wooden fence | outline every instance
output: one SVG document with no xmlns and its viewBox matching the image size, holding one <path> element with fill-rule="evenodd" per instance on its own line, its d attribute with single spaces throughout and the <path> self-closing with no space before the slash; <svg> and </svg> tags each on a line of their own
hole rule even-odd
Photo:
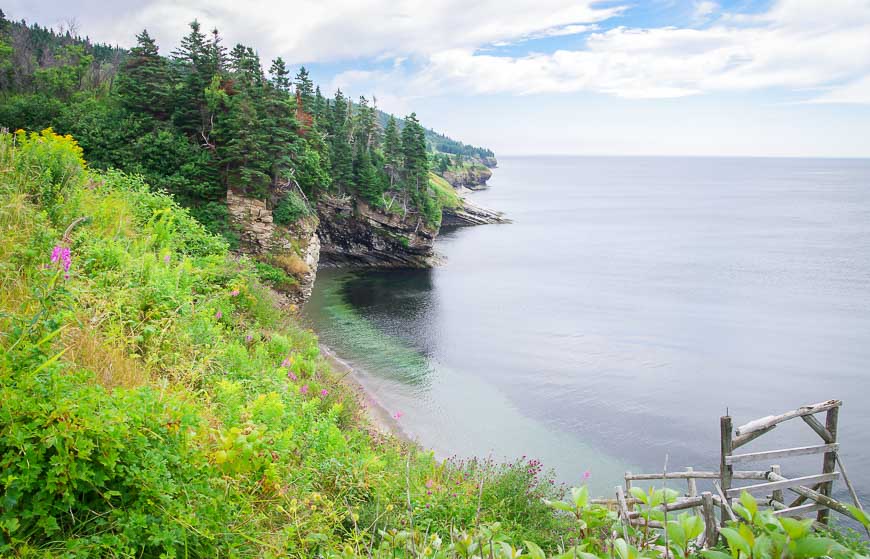
<svg viewBox="0 0 870 559">
<path fill-rule="evenodd" d="M 704 521 L 705 529 L 698 542 L 706 547 L 714 546 L 718 538 L 718 526 L 736 518 L 732 508 L 733 499 L 745 490 L 754 496 L 761 495 L 760 505 L 770 507 L 775 515 L 799 516 L 810 513 L 817 513 L 817 523 L 827 524 L 831 510 L 857 520 L 845 505 L 831 497 L 834 480 L 843 480 L 856 507 L 863 510 L 840 458 L 837 437 L 838 414 L 843 401 L 830 400 L 803 407 L 778 415 L 764 417 L 733 428 L 732 418 L 726 415 L 720 418 L 721 451 L 719 471 L 697 471 L 690 467 L 684 471 L 647 474 L 625 473 L 624 484 L 615 488 L 615 499 L 598 499 L 593 502 L 614 506 L 623 522 L 634 526 L 663 527 L 662 523 L 645 519 L 635 507 L 640 502 L 630 495 L 633 482 L 650 481 L 685 480 L 686 492 L 674 501 L 654 508 L 664 512 L 688 510 L 701 515 Z M 821 438 L 822 444 L 807 446 L 742 453 L 734 453 L 740 448 L 770 432 L 779 424 L 799 417 Z M 771 464 L 764 470 L 736 470 L 735 465 L 769 462 L 793 457 L 822 454 L 821 473 L 790 478 L 783 475 L 779 464 Z M 712 485 L 712 491 L 698 492 L 697 480 L 708 480 Z M 796 498 L 787 504 L 784 494 L 785 490 L 795 494 Z M 825 412 L 824 425 L 814 415 Z M 741 486 L 734 482 L 760 482 Z"/>
</svg>

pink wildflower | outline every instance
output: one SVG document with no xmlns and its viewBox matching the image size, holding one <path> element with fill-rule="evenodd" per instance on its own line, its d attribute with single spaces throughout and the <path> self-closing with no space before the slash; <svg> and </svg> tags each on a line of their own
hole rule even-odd
<svg viewBox="0 0 870 559">
<path fill-rule="evenodd" d="M 298 380 L 298 378 L 296 374 L 291 371 L 288 371 L 287 376 L 290 380 L 294 381 L 294 382 Z"/>
<path fill-rule="evenodd" d="M 51 262 L 54 263 L 59 262 L 63 265 L 64 272 L 68 272 L 71 265 L 71 253 L 69 248 L 57 245 L 53 248 L 51 256 Z M 69 275 L 65 274 L 65 278 Z"/>
<path fill-rule="evenodd" d="M 249 334 L 249 335 L 246 336 L 246 342 L 249 343 L 253 341 L 253 336 Z"/>
<path fill-rule="evenodd" d="M 591 476 L 591 472 L 587 470 L 587 471 L 584 472 L 583 477 L 584 480 L 588 480 Z"/>
<path fill-rule="evenodd" d="M 403 412 L 399 411 L 397 411 L 393 416 L 394 419 L 398 420 L 404 415 Z"/>
<path fill-rule="evenodd" d="M 428 478 L 425 485 L 427 489 L 431 489 L 432 488 L 434 484 L 433 480 L 429 479 Z"/>
<path fill-rule="evenodd" d="M 287 358 L 286 359 L 282 361 L 281 366 L 282 367 L 286 368 L 290 366 L 290 360 L 291 359 Z"/>
<path fill-rule="evenodd" d="M 329 393 L 327 389 L 322 389 L 320 392 L 320 394 L 323 398 L 324 397 L 328 396 Z"/>
<path fill-rule="evenodd" d="M 169 264 L 171 259 L 171 255 L 170 254 L 166 254 L 163 259 L 163 260 L 165 264 Z"/>
<path fill-rule="evenodd" d="M 300 393 L 304 395 L 308 394 L 309 389 L 307 384 L 305 384 L 300 387 Z"/>
<path fill-rule="evenodd" d="M 222 311 L 218 310 L 215 315 L 215 319 L 219 320 L 221 319 L 223 315 L 222 316 Z"/>
<path fill-rule="evenodd" d="M 232 297 L 237 297 L 239 294 L 240 293 L 238 289 L 235 289 L 230 293 Z"/>
</svg>

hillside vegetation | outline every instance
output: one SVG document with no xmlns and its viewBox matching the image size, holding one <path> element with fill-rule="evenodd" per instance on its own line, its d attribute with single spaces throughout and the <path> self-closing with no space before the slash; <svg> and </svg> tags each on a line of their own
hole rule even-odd
<svg viewBox="0 0 870 559">
<path fill-rule="evenodd" d="M 220 233 L 233 244 L 238 234 L 229 218 L 225 201 L 227 189 L 265 201 L 281 215 L 294 217 L 311 211 L 318 198 L 326 195 L 353 196 L 381 209 L 398 199 L 403 210 L 435 226 L 440 220 L 439 196 L 429 188 L 428 173 L 434 149 L 467 156 L 493 156 L 489 150 L 471 147 L 422 127 L 414 112 L 399 120 L 378 110 L 373 100 L 362 97 L 354 102 L 338 89 L 332 97 L 324 96 L 303 66 L 293 76 L 282 58 L 273 59 L 265 72 L 255 49 L 245 45 L 225 46 L 218 30 L 207 31 L 195 20 L 178 48 L 165 57 L 146 29 L 135 36 L 137 45 L 128 51 L 23 22 L 10 22 L 0 13 L 0 127 L 38 131 L 48 127 L 76 138 L 93 168 L 115 168 L 143 175 L 151 186 L 168 191 L 211 231 Z"/>
</svg>

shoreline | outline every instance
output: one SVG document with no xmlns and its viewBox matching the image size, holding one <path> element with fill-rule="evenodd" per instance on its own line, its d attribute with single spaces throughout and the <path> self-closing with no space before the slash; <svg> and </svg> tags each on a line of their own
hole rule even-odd
<svg viewBox="0 0 870 559">
<path fill-rule="evenodd" d="M 401 442 L 407 444 L 418 445 L 402 427 L 399 422 L 383 405 L 375 396 L 371 390 L 359 379 L 360 372 L 352 365 L 337 355 L 336 352 L 323 343 L 318 343 L 321 354 L 330 366 L 331 371 L 339 382 L 343 383 L 361 395 L 361 402 L 362 410 L 370 426 L 381 434 L 393 436 Z"/>
</svg>

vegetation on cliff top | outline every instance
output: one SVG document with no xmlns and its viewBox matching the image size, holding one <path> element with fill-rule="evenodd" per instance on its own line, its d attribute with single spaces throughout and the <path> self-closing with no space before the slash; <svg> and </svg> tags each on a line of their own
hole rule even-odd
<svg viewBox="0 0 870 559">
<path fill-rule="evenodd" d="M 318 197 L 329 193 L 360 197 L 376 207 L 393 206 L 398 199 L 403 212 L 421 215 L 427 223 L 436 224 L 440 218 L 439 197 L 428 187 L 429 147 L 473 154 L 482 151 L 425 130 L 413 113 L 399 121 L 377 110 L 372 101 L 362 97 L 354 104 L 339 89 L 331 99 L 323 96 L 303 66 L 293 78 L 281 58 L 272 61 L 266 74 L 254 49 L 241 44 L 227 49 L 216 29 L 207 34 L 196 21 L 169 58 L 160 55 L 156 43 L 145 30 L 137 36 L 137 46 L 129 51 L 97 44 L 70 34 L 6 20 L 0 13 L 0 126 L 11 129 L 40 130 L 50 126 L 60 133 L 73 135 L 80 143 L 91 166 L 101 169 L 114 168 L 143 175 L 149 184 L 170 193 L 210 230 L 235 240 L 224 199 L 228 188 L 266 201 L 278 209 L 291 197 L 312 206 Z M 288 219 L 301 214 L 297 212 L 279 212 Z"/>
</svg>

